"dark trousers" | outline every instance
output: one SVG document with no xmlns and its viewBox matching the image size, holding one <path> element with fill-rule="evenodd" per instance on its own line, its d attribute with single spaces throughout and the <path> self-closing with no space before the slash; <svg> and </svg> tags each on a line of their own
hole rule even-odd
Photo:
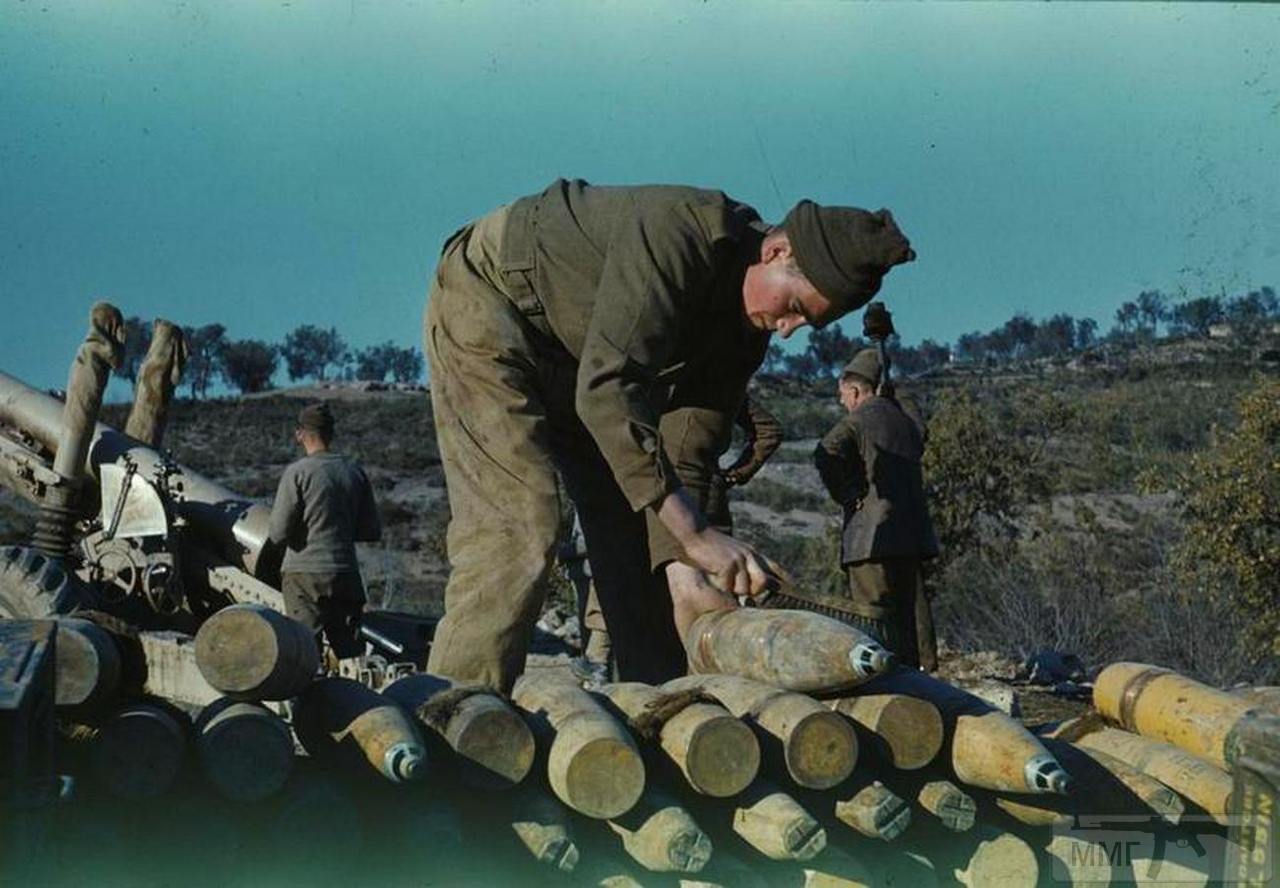
<svg viewBox="0 0 1280 888">
<path fill-rule="evenodd" d="M 429 672 L 508 691 L 523 670 L 529 641 L 543 603 L 546 575 L 554 560 L 560 529 L 559 477 L 578 511 L 597 593 L 620 679 L 658 683 L 684 673 L 686 656 L 676 632 L 665 579 L 651 572 L 644 516 L 631 510 L 601 453 L 575 412 L 576 362 L 545 328 L 539 313 L 518 308 L 511 294 L 520 292 L 522 272 L 503 272 L 498 261 L 505 211 L 500 210 L 463 229 L 446 245 L 428 300 L 425 328 L 434 421 L 451 511 L 446 543 L 451 570 L 445 593 L 445 613 L 436 630 L 428 662 Z"/>
<path fill-rule="evenodd" d="M 287 572 L 282 574 L 281 588 L 286 615 L 311 629 L 319 637 L 322 633 L 336 656 L 342 658 L 357 656 L 364 652 L 364 645 L 360 637 L 359 628 L 366 598 L 360 574 L 355 572 L 329 573 L 303 573 Z"/>
<path fill-rule="evenodd" d="M 915 557 L 865 561 L 845 566 L 852 610 L 858 618 L 857 622 L 887 648 L 897 654 L 904 664 L 932 671 L 937 668 L 937 654 L 931 607 L 926 593 L 921 561 Z"/>
</svg>

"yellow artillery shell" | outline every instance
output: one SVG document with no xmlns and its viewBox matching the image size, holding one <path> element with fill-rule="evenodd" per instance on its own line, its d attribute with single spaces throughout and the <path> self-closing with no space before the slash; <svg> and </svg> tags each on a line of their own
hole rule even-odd
<svg viewBox="0 0 1280 888">
<path fill-rule="evenodd" d="M 844 781 L 852 772 L 857 760 L 858 745 L 856 734 L 845 718 L 806 696 L 735 676 L 688 676 L 665 683 L 662 688 L 669 691 L 699 690 L 715 698 L 733 715 L 746 721 L 757 730 L 765 760 L 775 772 L 783 771 L 802 788 L 828 789 Z"/>
<path fill-rule="evenodd" d="M 1054 835 L 1044 848 L 1049 861 L 1050 877 L 1054 884 L 1063 884 L 1078 888 L 1108 888 L 1116 877 L 1107 849 L 1102 845 L 1082 837 L 1064 833 Z"/>
<path fill-rule="evenodd" d="M 917 795 L 917 801 L 921 808 L 935 817 L 948 829 L 954 832 L 963 832 L 972 828 L 976 820 L 976 802 L 972 797 L 947 780 L 934 780 L 926 783 L 921 787 Z"/>
<path fill-rule="evenodd" d="M 1128 765 L 1156 779 L 1199 806 L 1220 823 L 1226 824 L 1232 788 L 1231 777 L 1212 763 L 1172 745 L 1113 728 L 1107 728 L 1083 735 L 1074 742 L 1086 750 L 1097 750 L 1111 755 Z"/>
<path fill-rule="evenodd" d="M 926 700 L 936 707 L 942 718 L 947 741 L 950 768 L 961 783 L 998 792 L 1067 794 L 1071 784 L 1070 777 L 1039 740 L 1018 722 L 971 694 L 919 671 L 904 669 L 874 679 L 851 692 L 850 696 L 881 694 L 901 694 Z"/>
<path fill-rule="evenodd" d="M 1086 748 L 1046 737 L 1044 744 L 1074 777 L 1075 789 L 1070 796 L 1037 796 L 1032 798 L 1004 796 L 996 798 L 996 805 L 1021 822 L 1032 826 L 1045 826 L 1070 823 L 1079 815 L 1157 816 L 1172 824 L 1180 822 L 1185 807 L 1177 793 L 1157 780 L 1106 752 Z"/>
<path fill-rule="evenodd" d="M 564 872 L 571 872 L 579 861 L 580 853 L 575 841 L 567 810 L 556 800 L 537 791 L 528 790 L 519 794 L 515 804 L 515 810 L 510 825 L 523 847 L 527 849 L 537 862 Z"/>
<path fill-rule="evenodd" d="M 1039 866 L 1035 852 L 1025 840 L 1011 833 L 983 827 L 981 841 L 969 860 L 965 869 L 955 871 L 955 878 L 969 888 L 988 888 L 993 885 L 1002 888 L 1035 888 L 1039 878 Z"/>
<path fill-rule="evenodd" d="M 314 633 L 300 623 L 261 605 L 246 603 L 229 606 L 215 613 L 202 624 L 195 638 L 196 661 L 201 673 L 211 686 L 223 694 L 237 699 L 260 700 L 286 700 L 301 694 L 315 677 L 319 664 L 319 655 Z"/>
<path fill-rule="evenodd" d="M 764 782 L 758 781 L 737 799 L 733 820 L 733 831 L 759 852 L 774 860 L 810 860 L 827 846 L 826 831 L 803 807 L 787 794 Z"/>
<path fill-rule="evenodd" d="M 904 800 L 879 782 L 879 780 L 861 788 L 849 798 L 837 801 L 834 809 L 835 817 L 864 836 L 889 841 L 898 837 L 911 822 L 911 809 Z"/>
<path fill-rule="evenodd" d="M 667 692 L 646 684 L 631 682 L 608 685 L 601 691 L 626 719 L 629 726 L 643 736 L 657 729 L 659 745 L 665 756 L 683 775 L 691 788 L 701 794 L 721 798 L 735 795 L 745 789 L 757 775 L 760 763 L 759 744 L 752 730 L 723 707 L 692 694 Z"/>
<path fill-rule="evenodd" d="M 936 706 L 926 700 L 901 694 L 873 694 L 864 696 L 839 698 L 827 701 L 830 707 L 854 721 L 872 740 L 867 746 L 880 751 L 887 762 L 899 770 L 913 770 L 921 768 L 933 761 L 942 747 L 944 739 L 944 728 L 942 718 Z"/>
<path fill-rule="evenodd" d="M 1094 704 L 1102 714 L 1126 729 L 1149 738 L 1169 743 L 1224 768 L 1230 767 L 1235 755 L 1234 740 L 1238 724 L 1259 708 L 1251 702 L 1165 669 L 1145 664 L 1122 662 L 1110 665 L 1098 675 L 1094 689 Z"/>
<path fill-rule="evenodd" d="M 425 758 L 423 742 L 414 722 L 393 701 L 350 679 L 334 677 L 314 681 L 298 700 L 294 708 L 294 728 L 299 740 L 309 753 L 319 760 L 348 765 L 364 761 L 383 777 L 395 783 L 409 782 L 423 777 Z"/>
<path fill-rule="evenodd" d="M 738 675 L 785 689 L 804 692 L 849 688 L 893 667 L 896 658 L 871 637 L 846 624 L 819 614 L 805 611 L 750 608 L 712 611 L 697 618 L 686 633 L 685 644 L 693 673 Z"/>
<path fill-rule="evenodd" d="M 56 680 L 55 703 L 59 708 L 72 708 L 75 712 L 88 713 L 98 712 L 118 699 L 121 688 L 122 663 L 120 652 L 111 634 L 88 620 L 70 617 L 61 617 L 56 620 L 57 638 L 55 646 Z"/>
<path fill-rule="evenodd" d="M 532 768 L 535 750 L 532 733 L 520 714 L 494 694 L 481 687 L 460 686 L 448 679 L 425 674 L 415 674 L 399 679 L 383 690 L 383 694 L 398 703 L 465 763 L 460 775 L 469 784 L 485 789 L 506 788 L 521 782 Z"/>
<path fill-rule="evenodd" d="M 535 734 L 546 749 L 548 782 L 558 798 L 571 808 L 589 817 L 607 819 L 621 816 L 639 800 L 645 785 L 645 769 L 638 750 L 625 728 L 613 718 L 584 690 L 564 679 L 527 673 L 518 680 L 513 690 L 513 702 L 531 716 Z"/>
<path fill-rule="evenodd" d="M 639 803 L 628 812 L 620 817 L 609 821 L 609 826 L 622 840 L 624 848 L 632 859 L 650 871 L 696 873 L 703 869 L 712 856 L 712 843 L 688 812 L 675 801 L 661 793 L 649 789 L 642 797 Z"/>
</svg>

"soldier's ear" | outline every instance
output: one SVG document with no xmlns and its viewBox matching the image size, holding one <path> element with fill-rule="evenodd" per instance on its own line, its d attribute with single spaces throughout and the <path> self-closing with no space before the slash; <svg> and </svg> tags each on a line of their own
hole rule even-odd
<svg viewBox="0 0 1280 888">
<path fill-rule="evenodd" d="M 761 244 L 761 261 L 767 263 L 779 259 L 784 261 L 792 257 L 792 248 L 786 232 L 781 229 L 776 229 L 767 234 Z"/>
</svg>

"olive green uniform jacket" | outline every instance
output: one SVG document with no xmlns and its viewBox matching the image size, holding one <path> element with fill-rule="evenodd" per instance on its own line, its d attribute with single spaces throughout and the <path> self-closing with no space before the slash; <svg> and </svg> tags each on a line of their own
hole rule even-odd
<svg viewBox="0 0 1280 888">
<path fill-rule="evenodd" d="M 909 415 L 894 398 L 876 396 L 860 404 L 837 423 L 815 449 L 814 462 L 830 495 L 844 510 L 841 559 L 849 580 L 849 601 L 836 606 L 851 613 L 857 622 L 910 665 L 937 666 L 931 611 L 924 589 L 921 563 L 938 555 L 938 544 L 928 512 L 920 466 L 924 447 L 924 427 L 918 415 Z"/>
<path fill-rule="evenodd" d="M 844 509 L 841 557 L 845 566 L 875 558 L 904 557 L 933 558 L 939 552 L 925 497 L 921 467 L 924 445 L 923 429 L 892 399 L 878 396 L 865 401 L 839 421 L 820 442 L 814 454 L 815 464 L 830 496 Z"/>
<path fill-rule="evenodd" d="M 559 523 L 558 476 L 578 509 L 604 614 L 613 638 L 618 671 L 622 678 L 657 681 L 683 670 L 683 659 L 665 588 L 655 589 L 651 568 L 679 556 L 679 547 L 648 509 L 684 483 L 703 504 L 718 455 L 725 450 L 748 380 L 763 358 L 769 335 L 746 325 L 740 294 L 746 266 L 757 258 L 765 229 L 754 210 L 717 192 L 676 186 L 600 187 L 560 179 L 539 195 L 523 198 L 458 231 L 446 244 L 428 303 L 425 333 L 437 434 L 452 509 L 448 543 L 452 572 L 429 666 L 431 671 L 507 689 L 523 668 L 524 653 L 541 601 L 537 592 L 554 555 Z"/>
</svg>

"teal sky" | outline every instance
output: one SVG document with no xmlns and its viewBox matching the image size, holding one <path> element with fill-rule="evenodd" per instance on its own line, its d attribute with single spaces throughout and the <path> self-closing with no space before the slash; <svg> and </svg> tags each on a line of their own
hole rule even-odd
<svg viewBox="0 0 1280 888">
<path fill-rule="evenodd" d="M 891 208 L 921 256 L 890 275 L 882 292 L 906 340 L 945 339 L 1000 323 L 1016 311 L 1094 316 L 1106 330 L 1118 303 L 1149 287 L 1189 296 L 1280 284 L 1280 8 L 1274 5 L 655 2 L 164 2 L 0 0 L 0 368 L 41 386 L 61 385 L 93 299 L 110 297 L 127 313 L 194 324 L 222 321 L 232 337 L 277 340 L 301 322 L 337 326 L 354 347 L 388 339 L 417 345 L 426 284 L 442 240 L 460 224 L 561 175 L 603 183 L 677 182 L 722 188 L 776 222 L 797 198 Z"/>
</svg>

